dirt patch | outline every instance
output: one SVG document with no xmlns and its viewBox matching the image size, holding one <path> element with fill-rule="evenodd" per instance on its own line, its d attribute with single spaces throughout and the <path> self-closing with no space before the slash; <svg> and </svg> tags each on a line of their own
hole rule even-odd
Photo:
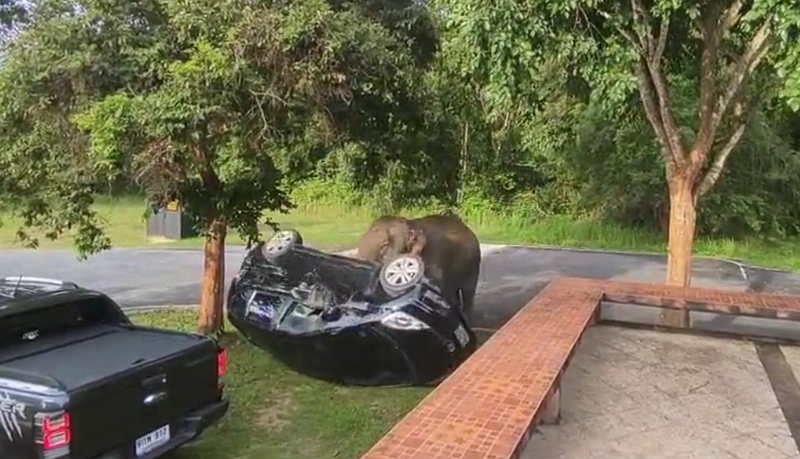
<svg viewBox="0 0 800 459">
<path fill-rule="evenodd" d="M 350 396 L 352 395 L 356 392 L 353 388 L 344 386 L 338 386 L 333 389 L 336 394 L 340 396 Z"/>
<path fill-rule="evenodd" d="M 287 416 L 291 413 L 293 406 L 293 401 L 292 394 L 289 393 L 285 396 L 273 401 L 270 406 L 259 410 L 257 420 L 258 425 L 267 429 L 275 430 L 279 430 L 288 424 Z"/>
<path fill-rule="evenodd" d="M 166 244 L 175 243 L 177 240 L 164 237 L 160 236 L 148 236 L 147 239 L 147 243 L 152 244 Z"/>
<path fill-rule="evenodd" d="M 304 441 L 302 445 L 298 447 L 298 456 L 302 458 L 312 458 L 328 456 L 335 459 L 341 455 L 341 451 L 337 449 L 331 450 L 330 445 L 326 445 L 325 443 L 313 440 L 308 441 Z"/>
</svg>

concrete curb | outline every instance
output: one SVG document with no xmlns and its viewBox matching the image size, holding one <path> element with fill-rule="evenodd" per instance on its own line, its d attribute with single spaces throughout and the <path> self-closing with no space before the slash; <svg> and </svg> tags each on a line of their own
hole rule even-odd
<svg viewBox="0 0 800 459">
<path fill-rule="evenodd" d="M 667 252 L 651 252 L 631 250 L 596 249 L 576 247 L 569 247 L 545 245 L 534 245 L 511 244 L 503 246 L 509 248 L 523 248 L 547 250 L 560 251 L 590 253 L 599 253 L 612 254 L 626 256 L 667 256 Z M 799 272 L 791 271 L 775 268 L 766 267 L 750 264 L 742 260 L 730 259 L 721 257 L 707 256 L 694 256 L 693 259 L 700 259 L 718 261 L 731 264 L 737 267 L 741 271 L 744 269 L 749 269 L 773 272 L 794 274 Z"/>
<path fill-rule="evenodd" d="M 172 309 L 178 310 L 189 309 L 197 309 L 199 306 L 199 304 L 192 304 L 190 305 L 158 305 L 142 306 L 122 307 L 123 311 L 128 315 L 132 315 L 151 312 L 162 311 Z"/>
<path fill-rule="evenodd" d="M 481 252 L 483 256 L 490 253 L 496 252 L 510 246 L 505 245 L 501 244 L 481 243 Z M 355 251 L 355 249 L 344 250 L 346 251 L 333 252 L 333 253 L 341 256 L 345 256 L 350 257 Z"/>
</svg>

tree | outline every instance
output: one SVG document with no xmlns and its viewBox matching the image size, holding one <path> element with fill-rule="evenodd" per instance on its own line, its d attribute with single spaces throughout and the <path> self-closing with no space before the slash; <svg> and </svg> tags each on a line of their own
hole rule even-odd
<svg viewBox="0 0 800 459">
<path fill-rule="evenodd" d="M 437 37 L 425 23 L 423 10 L 408 2 L 327 2 L 323 0 L 303 0 L 284 6 L 268 1 L 230 0 L 194 0 L 80 1 L 48 0 L 38 4 L 33 21 L 9 47 L 8 62 L 0 72 L 0 96 L 6 104 L 0 112 L 4 128 L 0 140 L 9 146 L 1 161 L 11 168 L 2 185 L 15 199 L 17 212 L 32 216 L 26 224 L 47 227 L 62 221 L 54 237 L 76 223 L 88 228 L 92 240 L 82 248 L 87 254 L 109 246 L 91 209 L 91 197 L 99 177 L 130 176 L 140 185 L 153 208 L 178 199 L 205 237 L 203 286 L 199 323 L 200 332 L 213 333 L 221 329 L 222 318 L 225 241 L 229 227 L 241 233 L 248 242 L 259 239 L 264 210 L 286 210 L 291 206 L 274 161 L 275 155 L 340 144 L 349 139 L 379 139 L 385 127 L 404 117 L 397 109 L 415 103 L 411 89 L 419 71 L 431 58 Z M 75 202 L 78 208 L 67 215 L 60 211 Z"/>
<path fill-rule="evenodd" d="M 669 250 L 667 284 L 689 286 L 691 282 L 691 260 L 699 200 L 710 190 L 720 177 L 728 158 L 744 134 L 751 114 L 755 113 L 764 94 L 770 91 L 772 82 L 757 88 L 752 79 L 761 64 L 770 57 L 780 73 L 785 74 L 784 87 L 796 95 L 800 88 L 800 82 L 791 81 L 800 76 L 797 69 L 800 45 L 780 42 L 800 32 L 800 7 L 790 2 L 757 2 L 749 9 L 745 9 L 745 1 L 711 2 L 701 7 L 690 5 L 659 5 L 647 7 L 639 0 L 633 0 L 627 22 L 615 21 L 613 17 L 624 17 L 617 12 L 609 14 L 601 12 L 614 26 L 636 52 L 635 74 L 640 96 L 647 117 L 662 148 L 670 197 Z M 685 135 L 676 121 L 675 106 L 669 81 L 665 55 L 672 23 L 678 22 L 688 18 L 684 30 L 699 34 L 699 117 L 692 136 Z M 691 35 L 679 38 L 687 42 Z M 792 104 L 800 103 L 798 99 L 791 99 Z"/>
<path fill-rule="evenodd" d="M 18 0 L 0 0 L 0 41 L 4 42 L 12 37 L 18 32 L 19 28 L 27 22 L 28 10 L 26 3 Z"/>
<path fill-rule="evenodd" d="M 530 95 L 533 87 L 546 80 L 559 79 L 565 86 L 579 79 L 590 87 L 592 101 L 626 102 L 635 90 L 660 145 L 670 197 L 668 285 L 690 286 L 691 277 L 691 256 L 699 202 L 720 177 L 728 158 L 747 129 L 749 117 L 761 103 L 778 94 L 796 110 L 800 104 L 800 6 L 789 0 L 754 1 L 724 0 L 705 2 L 666 0 L 618 2 L 606 1 L 568 1 L 542 2 L 523 0 L 508 0 L 490 4 L 474 1 L 448 3 L 449 27 L 457 32 L 463 46 L 472 51 L 463 62 L 463 68 L 488 86 L 498 107 L 505 107 L 510 100 Z M 699 116 L 690 122 L 677 113 L 675 96 L 679 84 L 693 86 L 697 95 Z"/>
<path fill-rule="evenodd" d="M 22 224 L 17 233 L 18 238 L 29 247 L 37 247 L 41 236 L 52 240 L 69 233 L 81 258 L 110 247 L 110 241 L 102 230 L 100 219 L 92 207 L 94 176 L 86 150 L 86 140 L 70 120 L 74 106 L 85 103 L 94 91 L 85 71 L 86 67 L 95 65 L 108 70 L 113 59 L 112 54 L 91 56 L 87 59 L 64 62 L 61 57 L 77 44 L 74 36 L 81 25 L 65 12 L 70 9 L 66 2 L 39 3 L 22 8 L 23 2 L 7 2 L 2 5 L 4 31 L 13 31 L 11 40 L 3 42 L 3 64 L 0 74 L 0 167 L 0 207 L 5 215 L 18 216 Z M 109 80 L 126 75 L 123 71 L 104 75 Z M 79 47 L 70 52 L 80 53 Z M 36 24 L 29 23 L 34 16 Z"/>
</svg>

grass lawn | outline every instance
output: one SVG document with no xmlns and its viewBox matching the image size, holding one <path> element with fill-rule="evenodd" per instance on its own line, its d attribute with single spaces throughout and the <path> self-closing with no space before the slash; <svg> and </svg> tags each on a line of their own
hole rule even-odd
<svg viewBox="0 0 800 459">
<path fill-rule="evenodd" d="M 627 250 L 664 253 L 667 248 L 663 237 L 646 232 L 588 220 L 577 220 L 566 217 L 552 217 L 531 222 L 512 217 L 485 216 L 467 219 L 483 242 L 515 244 L 536 244 L 569 247 Z M 362 210 L 317 208 L 295 211 L 289 214 L 269 214 L 285 228 L 300 230 L 307 244 L 326 249 L 339 249 L 352 248 L 373 217 Z M 800 270 L 800 240 L 753 239 L 748 240 L 702 239 L 696 242 L 695 251 L 698 255 L 713 256 L 746 261 L 763 266 Z M 173 246 L 200 246 L 201 239 L 192 239 L 175 242 L 151 242 L 145 236 L 143 215 L 145 209 L 143 200 L 129 198 L 99 201 L 97 207 L 104 219 L 107 232 L 116 246 L 139 246 L 150 245 Z M 0 214 L 0 248 L 14 246 L 17 222 Z M 42 248 L 69 247 L 71 242 L 68 237 L 55 241 L 42 241 Z M 238 236 L 231 235 L 228 242 L 232 244 L 242 243 Z"/>
<path fill-rule="evenodd" d="M 402 417 L 421 400 L 428 390 L 420 388 L 386 389 L 341 387 L 306 378 L 293 372 L 250 344 L 229 325 L 230 332 L 224 336 L 223 343 L 229 353 L 228 394 L 232 406 L 225 419 L 204 434 L 199 441 L 178 451 L 176 458 L 183 459 L 317 459 L 322 458 L 357 459 Z M 135 322 L 152 326 L 190 331 L 196 330 L 196 312 L 191 310 L 174 310 L 166 312 L 151 312 L 132 315 Z"/>
<path fill-rule="evenodd" d="M 143 199 L 135 198 L 121 198 L 119 199 L 99 199 L 96 207 L 103 219 L 106 232 L 111 238 L 114 246 L 196 247 L 202 246 L 202 238 L 195 238 L 178 241 L 149 240 L 145 233 L 145 204 Z M 308 244 L 329 249 L 350 248 L 355 242 L 369 223 L 370 219 L 368 215 L 352 216 L 342 219 L 329 212 L 324 212 L 317 214 L 299 212 L 288 215 L 276 213 L 270 215 L 285 227 L 299 229 Z M 19 220 L 0 214 L 0 248 L 22 247 L 16 241 L 16 231 L 20 224 Z M 41 248 L 70 248 L 72 243 L 71 237 L 66 236 L 53 241 L 42 238 L 39 242 Z M 239 244 L 243 243 L 236 233 L 231 233 L 228 238 L 228 244 Z"/>
</svg>

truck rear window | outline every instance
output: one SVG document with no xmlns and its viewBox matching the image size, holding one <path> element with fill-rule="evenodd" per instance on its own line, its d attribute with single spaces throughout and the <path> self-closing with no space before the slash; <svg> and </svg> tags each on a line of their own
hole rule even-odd
<svg viewBox="0 0 800 459">
<path fill-rule="evenodd" d="M 108 300 L 102 297 L 91 297 L 63 303 L 44 308 L 39 308 L 6 317 L 0 320 L 0 347 L 7 346 L 35 339 L 41 337 L 50 336 L 94 325 L 127 323 L 127 319 L 113 304 L 109 304 Z"/>
</svg>

